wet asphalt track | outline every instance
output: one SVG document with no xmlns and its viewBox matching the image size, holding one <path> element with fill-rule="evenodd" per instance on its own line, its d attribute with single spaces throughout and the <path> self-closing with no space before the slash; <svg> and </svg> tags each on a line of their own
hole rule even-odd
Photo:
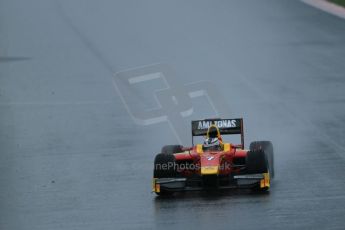
<svg viewBox="0 0 345 230">
<path fill-rule="evenodd" d="M 345 21 L 305 5 L 296 0 L 170 1 L 93 1 L 1 0 L 0 5 L 0 230 L 43 229 L 269 229 L 344 229 L 345 219 L 345 44 Z M 224 192 L 217 194 L 198 193 L 179 195 L 170 199 L 160 199 L 150 192 L 153 157 L 163 144 L 175 143 L 174 135 L 166 123 L 144 126 L 136 125 L 128 114 L 112 84 L 113 72 L 153 63 L 168 63 L 176 72 L 175 80 L 180 84 L 204 80 L 212 80 L 226 100 L 231 111 L 230 117 L 244 116 L 247 142 L 259 139 L 269 139 L 275 144 L 276 176 L 270 194 L 253 194 L 247 191 Z M 208 111 L 199 108 L 187 119 L 209 117 Z M 129 106 L 135 107 L 143 102 L 131 102 Z"/>
</svg>

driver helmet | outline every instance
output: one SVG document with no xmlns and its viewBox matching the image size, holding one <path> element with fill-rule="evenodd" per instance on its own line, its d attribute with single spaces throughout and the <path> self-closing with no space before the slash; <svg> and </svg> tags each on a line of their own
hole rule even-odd
<svg viewBox="0 0 345 230">
<path fill-rule="evenodd" d="M 220 133 L 219 128 L 215 125 L 214 124 L 212 125 L 208 128 L 207 134 L 207 138 L 218 138 L 220 140 L 222 139 Z"/>
</svg>

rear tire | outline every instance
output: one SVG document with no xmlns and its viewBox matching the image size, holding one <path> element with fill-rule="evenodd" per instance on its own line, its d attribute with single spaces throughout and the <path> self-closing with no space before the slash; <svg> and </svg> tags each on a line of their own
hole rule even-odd
<svg viewBox="0 0 345 230">
<path fill-rule="evenodd" d="M 183 152 L 183 146 L 179 145 L 165 145 L 167 146 L 163 146 L 161 152 L 161 153 L 166 154 L 170 154 L 179 153 Z"/>
<path fill-rule="evenodd" d="M 256 141 L 251 143 L 250 144 L 250 151 L 261 150 L 263 150 L 265 153 L 268 163 L 269 171 L 271 179 L 272 178 L 274 178 L 274 155 L 273 146 L 271 142 L 269 141 Z"/>
</svg>

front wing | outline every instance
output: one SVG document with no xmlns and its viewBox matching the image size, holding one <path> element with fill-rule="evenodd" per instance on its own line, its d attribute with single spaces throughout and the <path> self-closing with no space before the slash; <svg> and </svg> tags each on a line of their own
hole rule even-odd
<svg viewBox="0 0 345 230">
<path fill-rule="evenodd" d="M 173 192 L 184 191 L 199 191 L 208 189 L 208 187 L 201 186 L 199 182 L 203 181 L 200 176 L 199 178 L 154 178 L 153 180 L 152 191 L 160 194 L 161 190 Z M 252 188 L 256 187 L 263 188 L 270 188 L 270 178 L 268 173 L 263 173 L 261 174 L 253 174 L 239 175 L 231 176 L 229 184 L 225 185 L 220 185 L 214 188 L 219 189 L 223 189 L 246 188 Z"/>
</svg>

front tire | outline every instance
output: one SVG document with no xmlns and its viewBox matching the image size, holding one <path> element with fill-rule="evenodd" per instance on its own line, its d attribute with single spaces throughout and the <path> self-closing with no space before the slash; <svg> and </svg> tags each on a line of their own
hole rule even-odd
<svg viewBox="0 0 345 230">
<path fill-rule="evenodd" d="M 161 153 L 156 155 L 154 162 L 154 166 L 153 177 L 156 178 L 174 178 L 178 177 L 177 166 L 176 161 L 174 155 L 170 154 Z M 161 188 L 160 192 L 156 192 L 157 195 L 169 195 L 173 194 L 173 192 L 162 189 Z"/>
<path fill-rule="evenodd" d="M 260 150 L 254 150 L 248 152 L 246 158 L 246 169 L 248 174 L 256 174 L 267 173 L 269 170 L 267 159 L 264 151 Z"/>
<path fill-rule="evenodd" d="M 261 174 L 268 173 L 269 178 L 270 177 L 269 168 L 269 163 L 268 163 L 266 155 L 264 151 L 260 149 L 256 150 L 253 150 L 248 152 L 246 158 L 246 170 L 248 174 Z M 260 184 L 261 182 L 253 188 L 254 191 L 258 191 L 263 192 L 268 190 L 270 186 L 265 187 L 261 187 Z"/>
<path fill-rule="evenodd" d="M 158 154 L 157 154 L 154 161 L 154 178 L 172 178 L 177 177 L 177 171 L 176 166 L 177 168 L 176 161 L 174 155 L 170 155 L 162 153 Z"/>
<path fill-rule="evenodd" d="M 250 143 L 250 151 L 262 150 L 265 154 L 268 162 L 269 171 L 271 179 L 272 178 L 274 178 L 274 155 L 273 146 L 271 142 L 269 141 L 257 141 Z"/>
</svg>

